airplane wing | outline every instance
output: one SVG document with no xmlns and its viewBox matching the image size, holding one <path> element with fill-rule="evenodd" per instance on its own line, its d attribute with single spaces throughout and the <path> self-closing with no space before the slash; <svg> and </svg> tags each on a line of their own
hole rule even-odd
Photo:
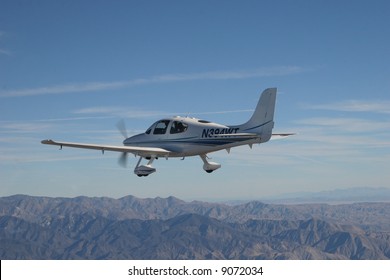
<svg viewBox="0 0 390 280">
<path fill-rule="evenodd" d="M 87 144 L 82 143 L 64 142 L 58 142 L 51 140 L 44 140 L 40 142 L 43 144 L 54 145 L 62 147 L 68 147 L 77 148 L 90 149 L 99 150 L 103 152 L 106 151 L 111 151 L 128 153 L 132 153 L 137 155 L 146 156 L 159 156 L 161 157 L 169 155 L 171 151 L 164 149 L 160 148 L 148 147 L 124 146 L 113 146 L 107 145 Z"/>
</svg>

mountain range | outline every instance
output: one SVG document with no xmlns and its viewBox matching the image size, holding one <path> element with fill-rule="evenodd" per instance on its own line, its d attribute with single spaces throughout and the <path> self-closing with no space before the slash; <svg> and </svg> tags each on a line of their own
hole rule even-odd
<svg viewBox="0 0 390 280">
<path fill-rule="evenodd" d="M 390 259 L 390 203 L 382 202 L 372 202 L 331 205 L 327 204 L 302 204 L 294 205 L 268 204 L 256 201 L 233 205 L 197 201 L 187 202 L 174 197 L 141 199 L 133 196 L 127 196 L 119 199 L 95 197 L 56 198 L 16 195 L 0 198 L 0 259 L 7 259 Z"/>
<path fill-rule="evenodd" d="M 336 204 L 358 202 L 390 202 L 390 188 L 378 187 L 375 188 L 371 187 L 356 187 L 358 188 L 339 189 L 317 192 L 305 192 L 291 193 L 268 197 L 262 200 L 262 201 L 270 203 L 295 204 L 300 203 L 323 203 Z"/>
</svg>

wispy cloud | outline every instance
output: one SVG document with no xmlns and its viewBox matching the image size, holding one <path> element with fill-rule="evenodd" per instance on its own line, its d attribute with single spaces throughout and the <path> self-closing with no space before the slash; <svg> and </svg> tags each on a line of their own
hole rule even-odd
<svg viewBox="0 0 390 280">
<path fill-rule="evenodd" d="M 77 84 L 61 85 L 44 87 L 25 89 L 10 90 L 4 91 L 0 91 L 0 97 L 20 97 L 27 96 L 48 95 L 63 94 L 67 93 L 84 92 L 96 91 L 109 90 L 123 88 L 130 85 L 130 81 L 128 82 L 117 82 L 101 83 L 97 82 L 93 83 Z M 132 82 L 135 84 L 135 81 Z"/>
<path fill-rule="evenodd" d="M 390 127 L 390 123 L 385 121 L 373 120 L 358 118 L 340 118 L 325 117 L 321 118 L 310 118 L 293 121 L 298 127 L 294 129 L 300 133 L 293 138 L 304 142 L 321 143 L 327 145 L 341 145 L 345 150 L 354 149 L 358 146 L 362 150 L 371 148 L 390 147 L 389 135 Z"/>
<path fill-rule="evenodd" d="M 129 107 L 109 106 L 103 106 L 101 107 L 88 107 L 76 110 L 71 113 L 75 114 L 94 115 L 98 115 L 102 118 L 116 117 L 132 119 L 135 118 L 143 118 L 163 116 L 171 116 L 175 115 L 184 116 L 191 115 L 189 116 L 208 115 L 215 115 L 236 113 L 253 112 L 253 109 L 232 110 L 226 111 L 220 111 L 198 112 L 177 112 L 155 111 L 145 110 L 134 108 Z"/>
<path fill-rule="evenodd" d="M 347 100 L 339 102 L 327 104 L 311 105 L 304 105 L 305 109 L 322 110 L 338 111 L 347 112 L 370 112 L 375 113 L 390 114 L 390 100 L 374 101 L 352 100 Z"/>
<path fill-rule="evenodd" d="M 23 122 L 25 123 L 19 122 L 13 122 L 9 121 L 11 122 L 0 122 L 0 132 L 3 133 L 11 132 L 12 133 L 35 133 L 38 131 L 46 131 L 53 127 L 51 125 L 46 123 L 28 122 Z"/>
<path fill-rule="evenodd" d="M 159 116 L 168 114 L 166 112 L 158 111 L 151 111 L 138 109 L 134 108 L 115 106 L 102 106 L 100 107 L 89 107 L 76 110 L 71 113 L 77 114 L 94 115 L 107 116 L 123 118 L 143 118 Z"/>
<path fill-rule="evenodd" d="M 253 70 L 231 71 L 214 71 L 197 73 L 181 74 L 171 74 L 154 76 L 147 78 L 142 78 L 122 81 L 102 82 L 93 82 L 78 84 L 68 84 L 34 88 L 16 89 L 12 90 L 0 91 L 0 97 L 19 97 L 26 96 L 49 95 L 62 94 L 80 92 L 89 92 L 120 89 L 138 85 L 141 85 L 157 83 L 163 83 L 198 80 L 218 80 L 241 79 L 276 76 L 281 76 L 297 74 L 308 70 L 298 66 L 277 66 L 279 67 L 261 68 Z"/>
<path fill-rule="evenodd" d="M 12 51 L 11 53 L 10 51 L 3 48 L 0 48 L 0 55 L 5 55 L 10 56 L 12 55 Z M 4 31 L 0 31 L 0 40 L 4 37 L 5 33 Z"/>
<path fill-rule="evenodd" d="M 271 164 L 276 163 L 282 165 L 297 165 L 301 164 L 306 167 L 307 163 L 310 162 L 321 164 L 342 164 L 347 163 L 351 166 L 361 166 L 378 163 L 382 164 L 390 159 L 390 132 L 390 122 L 361 118 L 321 117 L 315 118 L 313 117 L 293 121 L 294 126 L 287 129 L 298 133 L 297 134 L 284 140 L 268 143 L 265 149 L 255 149 L 251 150 L 242 148 L 239 154 L 232 152 L 232 158 L 237 158 L 258 163 L 266 162 Z"/>
<path fill-rule="evenodd" d="M 0 49 L 0 54 L 7 55 L 7 56 L 11 56 L 12 53 L 9 51 L 4 49 Z"/>
<path fill-rule="evenodd" d="M 2 153 L 0 156 L 0 164 L 21 163 L 45 162 L 70 161 L 91 160 L 102 159 L 102 155 L 97 153 L 89 155 L 81 156 L 64 156 L 60 157 L 47 153 L 43 155 L 42 154 L 38 155 L 32 153 L 26 154 L 20 154 L 22 153 L 17 154 L 13 153 L 14 154 L 6 154 Z M 110 158 L 115 158 L 114 154 L 104 157 L 105 159 Z"/>
<path fill-rule="evenodd" d="M 237 113 L 252 112 L 255 110 L 253 109 L 243 109 L 241 110 L 236 110 L 218 111 L 200 112 L 182 113 L 178 113 L 178 115 L 185 115 L 189 114 L 190 116 L 205 115 L 215 115 L 228 114 Z"/>
<path fill-rule="evenodd" d="M 330 132 L 334 131 L 338 133 L 352 132 L 356 133 L 360 133 L 376 131 L 390 131 L 390 123 L 385 121 L 373 120 L 366 119 L 360 118 L 344 118 L 322 117 L 318 118 L 309 118 L 305 119 L 297 120 L 293 123 L 300 125 L 319 127 L 323 129 L 329 129 Z"/>
</svg>

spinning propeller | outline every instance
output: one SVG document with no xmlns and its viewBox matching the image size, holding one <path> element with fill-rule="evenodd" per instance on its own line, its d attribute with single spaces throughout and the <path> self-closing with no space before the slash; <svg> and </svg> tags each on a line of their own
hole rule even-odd
<svg viewBox="0 0 390 280">
<path fill-rule="evenodd" d="M 128 137 L 128 135 L 125 123 L 123 119 L 121 119 L 116 125 L 118 129 L 124 138 L 127 139 Z M 118 160 L 118 164 L 123 167 L 126 168 L 127 166 L 128 153 L 126 152 L 122 152 L 122 153 Z"/>
</svg>

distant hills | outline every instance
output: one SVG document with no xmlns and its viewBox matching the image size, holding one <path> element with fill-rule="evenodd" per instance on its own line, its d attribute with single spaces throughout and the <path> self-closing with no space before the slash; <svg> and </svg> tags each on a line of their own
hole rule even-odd
<svg viewBox="0 0 390 280">
<path fill-rule="evenodd" d="M 289 204 L 304 203 L 326 203 L 335 204 L 357 202 L 390 202 L 390 188 L 379 188 L 361 187 L 359 188 L 339 189 L 327 191 L 317 192 L 309 192 L 293 193 L 276 196 L 272 196 L 267 198 L 261 201 L 267 202 L 274 203 L 285 203 Z"/>
<path fill-rule="evenodd" d="M 73 198 L 54 198 L 17 195 L 0 198 L 0 259 L 7 259 L 390 259 L 390 203 L 383 202 L 379 203 L 370 202 L 334 205 L 322 204 L 306 204 L 294 205 L 268 204 L 256 201 L 235 205 L 202 202 L 198 201 L 188 202 L 172 197 L 165 198 L 143 199 L 132 196 L 127 196 L 119 199 L 79 197 Z"/>
</svg>

